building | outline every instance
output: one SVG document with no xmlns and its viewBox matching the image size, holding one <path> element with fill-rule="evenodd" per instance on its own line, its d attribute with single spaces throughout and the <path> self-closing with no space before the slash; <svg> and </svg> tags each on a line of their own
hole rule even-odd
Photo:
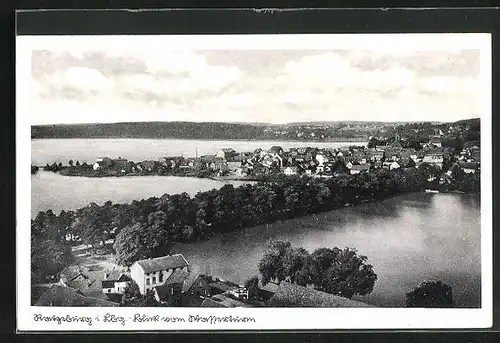
<svg viewBox="0 0 500 343">
<path fill-rule="evenodd" d="M 439 149 L 434 149 L 432 150 L 426 151 L 422 161 L 423 162 L 431 164 L 438 166 L 439 166 L 441 169 L 444 161 L 444 158 L 441 150 Z"/>
<path fill-rule="evenodd" d="M 458 166 L 467 174 L 475 174 L 478 170 L 478 164 L 474 162 L 457 162 Z"/>
<path fill-rule="evenodd" d="M 431 144 L 437 147 L 442 147 L 442 142 L 441 138 L 437 136 L 433 136 L 429 141 L 429 144 Z"/>
<path fill-rule="evenodd" d="M 237 153 L 234 149 L 230 148 L 221 148 L 223 149 L 219 149 L 216 154 L 215 157 L 226 159 L 230 159 L 236 155 L 237 155 Z"/>
<path fill-rule="evenodd" d="M 281 146 L 272 146 L 269 150 L 270 153 L 274 153 L 280 155 L 282 155 L 284 150 L 283 149 Z"/>
<path fill-rule="evenodd" d="M 163 285 L 157 286 L 153 288 L 155 298 L 158 302 L 167 304 L 172 305 L 176 305 L 180 301 L 180 297 L 183 292 L 183 286 L 185 282 L 189 275 L 189 271 L 182 269 L 177 269 L 167 278 Z"/>
<path fill-rule="evenodd" d="M 181 270 L 187 271 L 189 264 L 181 253 L 176 255 L 172 255 L 155 258 L 136 261 L 131 267 L 131 277 L 139 287 L 141 294 L 146 294 L 148 290 L 151 290 L 155 287 L 163 285 L 170 276 L 176 271 L 180 269 Z"/>
<path fill-rule="evenodd" d="M 290 175 L 296 175 L 298 172 L 298 167 L 292 167 L 288 166 L 290 167 L 285 167 L 283 170 L 283 172 L 284 174 L 289 176 Z"/>
<path fill-rule="evenodd" d="M 350 174 L 352 175 L 359 174 L 363 172 L 368 172 L 370 169 L 370 165 L 368 164 L 362 164 L 358 165 L 352 165 L 352 167 L 350 169 Z"/>
<path fill-rule="evenodd" d="M 275 307 L 304 307 L 327 308 L 343 307 L 343 308 L 366 307 L 374 307 L 365 303 L 323 292 L 307 287 L 301 286 L 291 283 L 282 281 L 275 291 L 273 296 L 266 302 L 268 306 Z"/>
<path fill-rule="evenodd" d="M 124 294 L 126 287 L 131 283 L 132 279 L 128 275 L 117 270 L 106 272 L 104 274 L 104 278 L 101 282 L 102 288 L 102 292 L 105 294 Z"/>
<path fill-rule="evenodd" d="M 59 285 L 52 285 L 47 291 L 43 293 L 35 303 L 35 306 L 52 306 L 61 307 L 65 306 L 70 307 L 114 307 L 119 306 L 119 304 L 111 301 L 84 296 L 79 292 L 77 290 Z"/>
<path fill-rule="evenodd" d="M 100 157 L 98 158 L 97 158 L 95 163 L 93 165 L 93 169 L 96 170 L 101 169 L 105 169 L 109 168 L 113 165 L 113 161 L 111 158 L 105 157 Z"/>
<path fill-rule="evenodd" d="M 92 271 L 87 267 L 74 265 L 65 268 L 60 274 L 59 284 L 66 287 L 71 288 L 79 292 L 80 294 L 87 295 L 98 293 L 101 294 L 101 286 L 98 280 L 98 275 L 96 275 L 101 273 Z"/>
</svg>

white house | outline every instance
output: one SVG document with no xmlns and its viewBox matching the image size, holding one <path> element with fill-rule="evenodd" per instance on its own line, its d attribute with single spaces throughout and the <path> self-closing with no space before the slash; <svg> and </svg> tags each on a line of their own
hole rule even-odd
<svg viewBox="0 0 500 343">
<path fill-rule="evenodd" d="M 105 272 L 104 276 L 104 280 L 102 280 L 102 290 L 104 294 L 108 293 L 109 294 L 124 294 L 125 290 L 128 285 L 133 280 L 129 276 L 119 271 L 114 270 L 110 272 Z"/>
<path fill-rule="evenodd" d="M 370 165 L 366 164 L 362 164 L 358 165 L 352 165 L 352 167 L 350 169 L 350 174 L 352 175 L 359 174 L 362 172 L 368 172 L 370 169 Z"/>
<path fill-rule="evenodd" d="M 393 162 L 389 165 L 389 169 L 391 170 L 395 169 L 399 169 L 401 167 L 399 163 L 395 161 Z"/>
<path fill-rule="evenodd" d="M 139 287 L 141 294 L 146 294 L 147 291 L 164 284 L 169 277 L 176 271 L 180 269 L 187 272 L 189 264 L 181 253 L 176 255 L 172 255 L 155 258 L 136 261 L 131 267 L 131 277 L 136 282 Z"/>
<path fill-rule="evenodd" d="M 289 167 L 291 166 L 284 168 L 283 173 L 286 175 L 294 175 L 298 173 L 298 168 L 296 167 Z"/>
</svg>

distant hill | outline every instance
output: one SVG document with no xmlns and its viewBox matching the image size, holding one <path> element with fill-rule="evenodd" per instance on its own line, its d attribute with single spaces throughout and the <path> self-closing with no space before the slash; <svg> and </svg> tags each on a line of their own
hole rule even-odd
<svg viewBox="0 0 500 343">
<path fill-rule="evenodd" d="M 413 124 L 418 122 L 373 122 L 351 121 L 340 121 L 336 122 L 313 122 L 278 124 L 254 123 L 191 122 L 134 122 L 91 124 L 47 125 L 31 126 L 31 139 L 90 138 L 131 138 L 154 139 L 188 139 L 211 140 L 290 140 L 313 141 L 350 140 L 354 141 L 367 140 L 369 136 L 378 135 L 384 132 L 388 133 L 397 126 L 407 124 Z M 455 125 L 470 125 L 474 127 L 479 127 L 479 119 L 470 119 L 456 122 Z M 430 126 L 437 126 L 446 124 L 434 122 L 428 122 Z"/>
<path fill-rule="evenodd" d="M 31 133 L 31 138 L 148 138 L 155 139 L 166 138 L 189 139 L 254 139 L 262 134 L 263 130 L 262 127 L 246 124 L 223 123 L 211 122 L 204 123 L 184 122 L 134 122 L 130 123 L 83 124 L 32 126 Z"/>
</svg>

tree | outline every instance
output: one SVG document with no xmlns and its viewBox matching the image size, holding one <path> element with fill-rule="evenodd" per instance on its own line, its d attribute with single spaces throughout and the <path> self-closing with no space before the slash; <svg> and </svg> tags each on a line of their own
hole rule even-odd
<svg viewBox="0 0 500 343">
<path fill-rule="evenodd" d="M 275 241 L 270 244 L 269 249 L 259 263 L 259 270 L 262 276 L 262 283 L 266 285 L 270 280 L 280 282 L 284 280 L 304 286 L 312 286 L 318 290 L 348 298 L 354 295 L 365 295 L 372 292 L 377 277 L 371 265 L 366 263 L 367 257 L 362 255 L 358 256 L 356 250 L 350 248 L 340 249 L 336 247 L 332 249 L 322 248 L 316 249 L 311 255 L 304 248 L 293 248 L 289 242 Z"/>
<path fill-rule="evenodd" d="M 452 295 L 452 287 L 440 281 L 425 281 L 419 285 L 412 291 L 406 294 L 406 300 L 405 307 L 441 308 L 449 308 L 454 307 L 454 303 Z"/>
<path fill-rule="evenodd" d="M 284 242 L 279 240 L 277 241 L 271 241 L 268 246 L 268 250 L 263 257 L 259 263 L 258 269 L 262 276 L 262 284 L 264 285 L 272 281 L 277 281 L 279 282 L 284 280 L 286 276 L 285 272 L 285 268 L 283 264 L 285 256 L 291 248 L 290 242 Z"/>
<path fill-rule="evenodd" d="M 245 281 L 244 285 L 247 290 L 248 290 L 249 294 L 249 298 L 250 300 L 253 299 L 258 296 L 259 290 L 259 280 L 257 276 L 254 276 L 249 279 Z"/>
<path fill-rule="evenodd" d="M 152 291 L 149 291 L 144 295 L 141 294 L 138 286 L 133 280 L 127 286 L 124 291 L 124 295 L 122 297 L 120 305 L 122 307 L 157 307 L 158 303 L 156 300 Z"/>
<path fill-rule="evenodd" d="M 168 233 L 165 228 L 166 222 L 166 214 L 160 210 L 149 215 L 146 223 L 140 223 L 138 222 L 133 225 L 123 228 L 117 235 L 113 246 L 115 250 L 117 262 L 120 264 L 129 266 L 134 262 L 141 259 L 158 257 L 168 254 L 169 250 L 169 244 Z"/>
<path fill-rule="evenodd" d="M 74 164 L 73 160 L 71 158 L 68 163 L 69 166 L 73 166 Z"/>
</svg>

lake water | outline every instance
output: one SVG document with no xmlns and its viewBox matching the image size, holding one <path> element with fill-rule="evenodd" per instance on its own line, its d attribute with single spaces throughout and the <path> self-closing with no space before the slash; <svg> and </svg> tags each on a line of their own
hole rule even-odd
<svg viewBox="0 0 500 343">
<path fill-rule="evenodd" d="M 251 228 L 241 233 L 221 235 L 211 240 L 188 244 L 176 244 L 173 252 L 183 253 L 194 269 L 227 279 L 242 283 L 248 278 L 258 274 L 257 265 L 264 253 L 266 244 L 272 239 L 288 240 L 294 245 L 303 247 L 311 251 L 320 247 L 349 246 L 357 248 L 360 254 L 366 255 L 378 276 L 374 291 L 369 295 L 358 299 L 374 305 L 387 307 L 404 305 L 404 294 L 425 279 L 439 279 L 451 285 L 457 305 L 461 307 L 480 307 L 480 210 L 479 197 L 470 195 L 413 193 L 392 198 L 384 201 Z M 227 182 L 205 179 L 149 176 L 144 177 L 96 178 L 68 177 L 41 171 L 32 177 L 32 217 L 40 210 L 52 209 L 56 213 L 63 209 L 76 209 L 94 202 L 101 204 L 108 200 L 119 203 L 151 197 L 183 192 L 193 195 L 198 192 L 221 187 L 226 183 L 237 185 L 244 183 L 233 181 Z M 232 147 L 239 151 L 279 144 L 285 148 L 289 147 L 285 143 L 273 142 L 213 142 L 178 141 L 122 140 L 58 140 L 34 140 L 32 147 L 32 159 L 34 163 L 43 164 L 59 160 L 64 163 L 69 158 L 92 161 L 99 155 L 117 156 L 138 160 L 179 153 L 180 146 L 187 152 L 186 146 L 199 147 L 199 154 L 213 153 L 220 147 Z"/>
<path fill-rule="evenodd" d="M 185 192 L 192 196 L 199 192 L 221 187 L 226 184 L 240 185 L 249 182 L 239 181 L 221 181 L 208 179 L 167 176 L 144 176 L 95 178 L 66 176 L 41 170 L 31 177 L 32 192 L 31 213 L 33 219 L 39 211 L 51 210 L 58 214 L 61 210 L 76 209 L 86 206 L 92 202 L 102 205 L 105 201 L 110 200 L 114 203 L 129 203 L 133 200 L 140 200 L 155 196 L 159 197 L 166 193 L 173 194 Z"/>
<path fill-rule="evenodd" d="M 422 281 L 429 279 L 440 279 L 452 286 L 456 305 L 462 307 L 480 307 L 481 272 L 480 267 L 480 214 L 479 197 L 468 195 L 414 193 L 393 198 L 377 203 L 373 203 L 247 229 L 244 233 L 227 234 L 211 240 L 187 245 L 178 244 L 173 251 L 182 253 L 193 266 L 204 272 L 241 283 L 258 272 L 257 266 L 265 251 L 266 244 L 272 239 L 288 240 L 295 246 L 301 246 L 310 251 L 322 247 L 355 247 L 360 254 L 366 255 L 378 276 L 373 293 L 356 299 L 381 307 L 404 307 L 404 295 Z"/>
<path fill-rule="evenodd" d="M 159 140 L 149 139 L 33 139 L 31 143 L 32 155 L 32 163 L 38 165 L 52 164 L 53 162 L 67 164 L 70 159 L 77 161 L 90 163 L 95 161 L 97 157 L 106 156 L 112 158 L 122 157 L 133 161 L 156 160 L 161 157 L 170 156 L 176 156 L 195 157 L 198 149 L 198 156 L 214 154 L 221 148 L 232 148 L 239 152 L 253 151 L 258 148 L 267 149 L 275 145 L 280 145 L 284 150 L 294 147 L 314 146 L 325 148 L 334 148 L 352 145 L 366 145 L 366 142 L 294 142 L 272 141 L 211 141 L 163 139 Z"/>
</svg>

